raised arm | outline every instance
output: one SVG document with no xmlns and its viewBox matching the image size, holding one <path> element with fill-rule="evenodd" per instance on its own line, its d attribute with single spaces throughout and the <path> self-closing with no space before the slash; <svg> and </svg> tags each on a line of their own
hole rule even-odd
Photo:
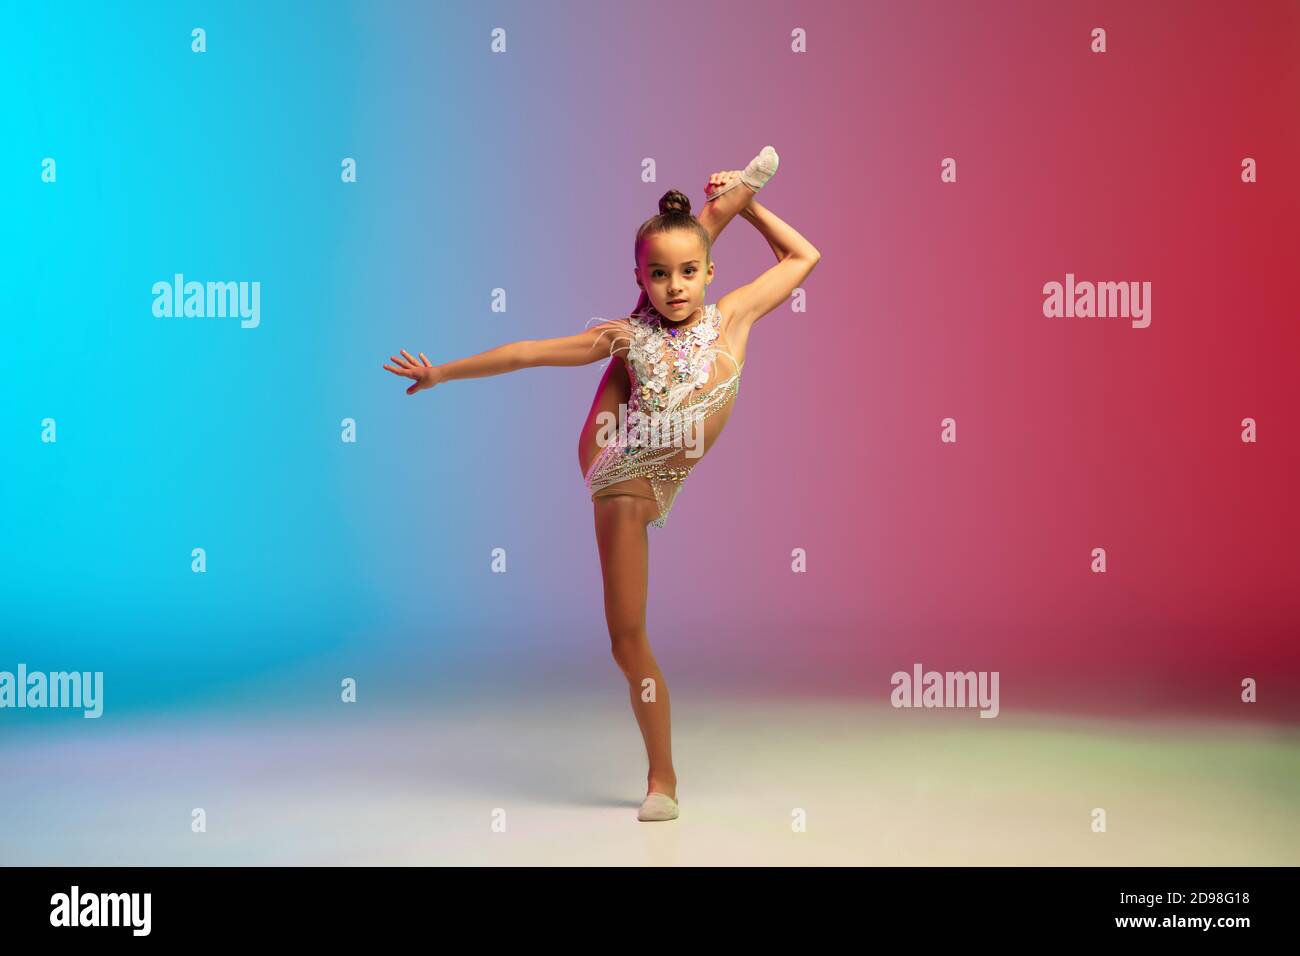
<svg viewBox="0 0 1300 956">
<path fill-rule="evenodd" d="M 777 263 L 752 282 L 725 295 L 718 302 L 719 308 L 744 330 L 785 301 L 806 279 L 820 259 L 820 252 L 797 231 L 755 200 L 740 214 L 754 225 L 768 242 L 778 259 Z"/>
<path fill-rule="evenodd" d="M 384 364 L 383 368 L 400 376 L 413 379 L 415 383 L 406 390 L 409 395 L 447 381 L 491 376 L 537 366 L 575 366 L 588 364 L 610 356 L 608 335 L 601 335 L 612 323 L 601 323 L 574 335 L 540 340 L 523 340 L 509 343 L 475 355 L 434 366 L 420 352 L 418 361 L 403 349 L 401 357 L 392 356 L 393 365 Z"/>
<path fill-rule="evenodd" d="M 764 235 L 764 236 L 779 263 L 782 259 L 784 255 L 783 250 L 770 236 Z M 753 222 L 752 213 L 747 209 L 740 214 L 746 220 Z"/>
</svg>

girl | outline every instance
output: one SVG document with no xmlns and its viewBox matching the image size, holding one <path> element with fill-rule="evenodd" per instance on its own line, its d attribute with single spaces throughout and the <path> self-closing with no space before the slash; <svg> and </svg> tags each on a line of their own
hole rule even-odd
<svg viewBox="0 0 1300 956">
<path fill-rule="evenodd" d="M 605 356 L 622 356 L 609 363 L 579 438 L 579 462 L 594 505 L 595 531 L 603 576 L 605 613 L 615 661 L 628 681 L 632 707 L 645 743 L 649 764 L 647 794 L 637 816 L 642 822 L 677 818 L 676 777 L 672 763 L 669 694 L 646 634 L 649 523 L 662 528 L 686 476 L 719 435 L 734 404 L 750 331 L 756 322 L 784 302 L 806 279 L 821 257 L 816 247 L 753 198 L 776 171 L 779 157 L 769 145 L 741 172 L 716 172 L 706 184 L 705 210 L 696 219 L 686 196 L 672 189 L 660 199 L 660 214 L 641 224 L 634 246 L 634 276 L 642 294 L 633 314 L 567 337 L 513 342 L 474 356 L 436 366 L 403 350 L 382 368 L 413 381 L 408 396 L 451 380 L 488 376 L 530 367 L 587 365 Z M 752 223 L 773 249 L 778 262 L 751 282 L 708 304 L 708 288 L 716 276 L 711 245 L 737 214 Z"/>
</svg>

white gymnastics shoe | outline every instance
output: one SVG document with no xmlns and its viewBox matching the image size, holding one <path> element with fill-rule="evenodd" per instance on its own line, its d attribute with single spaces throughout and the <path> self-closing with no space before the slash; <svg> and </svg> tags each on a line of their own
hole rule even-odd
<svg viewBox="0 0 1300 956">
<path fill-rule="evenodd" d="M 679 816 L 679 805 L 675 799 L 657 791 L 651 791 L 647 795 L 638 812 L 638 820 L 643 822 L 664 821 L 675 819 Z"/>
<path fill-rule="evenodd" d="M 752 159 L 738 179 L 729 185 L 713 193 L 707 198 L 705 202 L 714 200 L 742 183 L 747 185 L 757 193 L 776 173 L 779 163 L 779 156 L 773 147 L 769 145 L 764 147 L 756 157 Z"/>
</svg>

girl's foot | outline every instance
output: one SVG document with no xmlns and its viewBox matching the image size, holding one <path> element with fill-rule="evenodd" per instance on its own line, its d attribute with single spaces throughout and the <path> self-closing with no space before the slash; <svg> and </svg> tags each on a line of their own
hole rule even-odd
<svg viewBox="0 0 1300 956">
<path fill-rule="evenodd" d="M 647 793 L 658 792 L 675 800 L 677 795 L 677 779 L 674 773 L 656 772 L 647 776 Z"/>
<path fill-rule="evenodd" d="M 756 157 L 752 159 L 738 179 L 708 196 L 706 202 L 711 201 L 744 183 L 757 193 L 776 173 L 779 163 L 779 157 L 774 148 L 769 145 L 764 147 Z"/>
<path fill-rule="evenodd" d="M 650 822 L 665 821 L 675 819 L 679 816 L 679 807 L 677 801 L 672 797 L 657 791 L 651 791 L 647 795 L 638 812 L 638 820 L 642 822 Z"/>
</svg>

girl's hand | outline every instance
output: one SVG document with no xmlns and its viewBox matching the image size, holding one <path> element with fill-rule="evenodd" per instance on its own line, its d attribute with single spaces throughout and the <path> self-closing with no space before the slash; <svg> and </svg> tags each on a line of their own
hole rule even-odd
<svg viewBox="0 0 1300 956">
<path fill-rule="evenodd" d="M 400 353 L 405 358 L 391 357 L 396 366 L 384 365 L 383 368 L 397 375 L 413 379 L 414 383 L 405 391 L 409 396 L 419 391 L 432 388 L 443 380 L 440 374 L 439 367 L 430 365 L 424 353 L 419 353 L 419 363 L 404 349 Z"/>
<path fill-rule="evenodd" d="M 741 175 L 741 171 L 737 170 L 716 172 L 710 176 L 709 180 L 705 188 L 706 197 L 711 197 L 713 193 L 729 185 L 733 182 Z"/>
</svg>

